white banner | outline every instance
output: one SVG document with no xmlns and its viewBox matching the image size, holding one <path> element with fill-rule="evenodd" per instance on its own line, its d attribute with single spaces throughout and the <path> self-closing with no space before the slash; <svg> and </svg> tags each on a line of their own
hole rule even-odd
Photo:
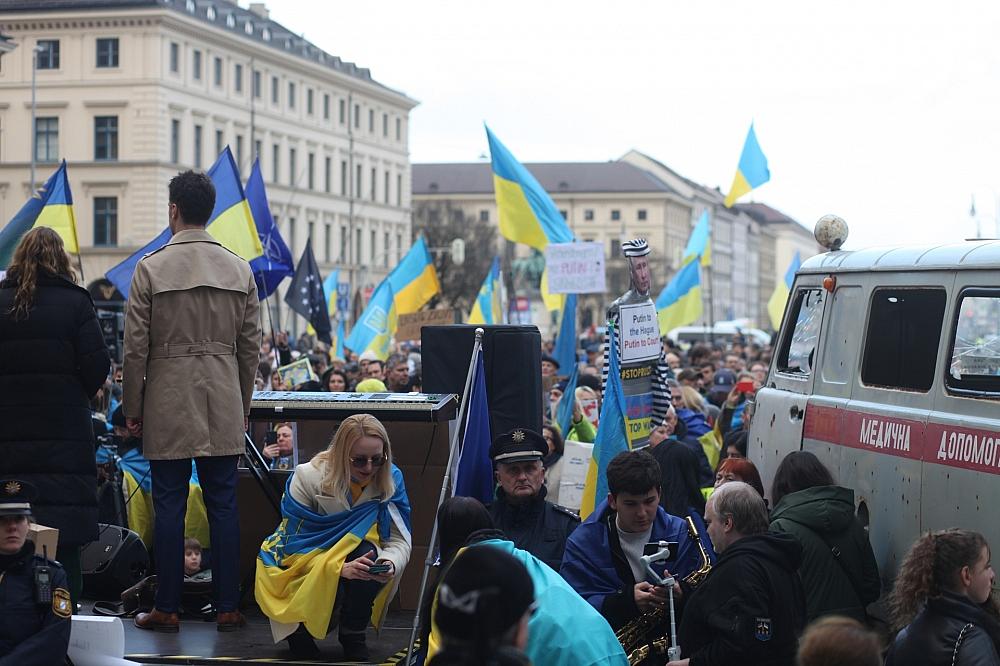
<svg viewBox="0 0 1000 666">
<path fill-rule="evenodd" d="M 548 285 L 550 293 L 574 293 L 578 294 L 593 293 L 604 293 L 606 288 L 603 244 L 595 242 L 566 243 L 550 244 L 545 248 L 546 267 L 548 271 Z"/>
</svg>

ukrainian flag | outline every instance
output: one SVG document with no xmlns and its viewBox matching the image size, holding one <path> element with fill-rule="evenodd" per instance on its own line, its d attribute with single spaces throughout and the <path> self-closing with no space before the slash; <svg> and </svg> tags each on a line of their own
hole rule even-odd
<svg viewBox="0 0 1000 666">
<path fill-rule="evenodd" d="M 342 345 L 359 355 L 370 349 L 381 359 L 387 359 L 391 350 L 391 341 L 397 327 L 398 315 L 394 293 L 390 280 L 386 278 L 376 288 L 367 306 L 353 327 L 351 333 Z"/>
<path fill-rule="evenodd" d="M 398 314 L 406 314 L 416 312 L 434 296 L 441 291 L 439 280 L 424 237 L 420 236 L 400 262 L 387 277 L 393 290 L 395 306 Z"/>
<path fill-rule="evenodd" d="M 575 240 L 573 234 L 553 201 L 534 177 L 486 127 L 486 131 L 491 155 L 493 177 L 501 234 L 509 241 L 524 243 L 542 252 L 549 243 L 567 243 Z M 563 295 L 548 293 L 547 270 L 542 277 L 541 292 L 547 308 L 553 310 L 562 309 Z"/>
<path fill-rule="evenodd" d="M 613 326 L 609 326 L 609 350 L 607 355 L 609 367 L 605 392 L 599 420 L 599 425 L 587 473 L 581 504 L 580 517 L 585 520 L 594 510 L 597 505 L 607 497 L 608 491 L 606 472 L 608 464 L 619 453 L 631 449 L 626 431 L 629 426 L 624 407 L 624 402 L 616 343 L 616 332 Z"/>
<path fill-rule="evenodd" d="M 711 265 L 711 253 L 710 222 L 708 210 L 704 209 L 697 223 L 691 233 L 683 254 L 683 261 L 686 262 L 693 257 L 700 257 L 701 261 L 701 266 L 707 267 Z"/>
<path fill-rule="evenodd" d="M 730 190 L 725 199 L 725 207 L 731 207 L 738 198 L 770 180 L 770 176 L 767 161 L 758 143 L 753 124 L 752 122 L 750 127 Z"/>
<path fill-rule="evenodd" d="M 50 227 L 58 233 L 63 240 L 67 253 L 79 253 L 72 196 L 67 176 L 67 165 L 64 159 L 59 167 L 39 190 L 32 195 L 19 211 L 0 232 L 0 271 L 7 268 L 22 237 L 32 228 L 41 226 Z"/>
<path fill-rule="evenodd" d="M 207 174 L 211 178 L 216 189 L 216 202 L 206 230 L 231 251 L 250 261 L 263 255 L 263 248 L 230 150 L 228 145 Z M 145 255 L 158 249 L 168 243 L 172 235 L 168 227 L 152 240 L 122 262 L 110 269 L 105 275 L 127 299 L 135 266 Z"/>
<path fill-rule="evenodd" d="M 346 360 L 344 348 L 345 332 L 345 324 L 343 319 L 340 319 L 335 334 L 335 339 L 331 348 L 333 352 L 333 358 L 337 359 Z"/>
<path fill-rule="evenodd" d="M 257 558 L 255 582 L 255 597 L 261 609 L 273 623 L 293 626 L 302 623 L 312 636 L 320 639 L 326 637 L 338 589 L 341 569 L 347 557 L 364 539 L 380 546 L 389 538 L 390 523 L 394 523 L 399 531 L 408 537 L 410 532 L 410 507 L 400 470 L 394 465 L 391 472 L 397 490 L 389 501 L 370 500 L 338 514 L 321 515 L 296 501 L 290 494 L 290 477 L 282 500 L 282 520 L 276 532 L 264 541 Z M 383 587 L 376 598 L 372 615 L 373 625 L 379 627 L 396 586 L 394 582 Z"/>
<path fill-rule="evenodd" d="M 773 292 L 768 301 L 767 309 L 773 330 L 778 330 L 780 326 L 786 305 L 795 276 L 801 265 L 800 253 L 796 251 L 783 279 L 777 283 Z"/>
<path fill-rule="evenodd" d="M 702 315 L 702 298 L 701 294 L 699 262 L 692 259 L 688 260 L 662 291 L 656 301 L 656 305 L 660 330 L 665 333 L 677 327 L 687 325 L 699 319 Z"/>
<path fill-rule="evenodd" d="M 500 257 L 495 257 L 478 293 L 467 321 L 468 324 L 483 324 L 490 325 L 502 323 L 502 307 L 500 295 Z"/>
</svg>

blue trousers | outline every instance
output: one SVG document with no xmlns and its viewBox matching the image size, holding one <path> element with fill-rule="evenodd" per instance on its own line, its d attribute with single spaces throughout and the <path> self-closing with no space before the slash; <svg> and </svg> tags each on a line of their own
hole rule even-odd
<svg viewBox="0 0 1000 666">
<path fill-rule="evenodd" d="M 238 455 L 194 458 L 209 521 L 213 594 L 217 610 L 221 612 L 237 611 L 239 597 L 239 551 L 240 537 L 236 490 Z M 181 600 L 184 560 L 184 524 L 191 471 L 191 459 L 150 460 L 154 513 L 154 547 L 157 575 L 155 607 L 164 612 L 178 612 Z"/>
</svg>

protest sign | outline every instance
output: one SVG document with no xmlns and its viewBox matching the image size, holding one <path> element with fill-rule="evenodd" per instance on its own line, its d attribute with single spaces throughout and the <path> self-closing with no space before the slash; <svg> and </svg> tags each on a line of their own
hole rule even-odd
<svg viewBox="0 0 1000 666">
<path fill-rule="evenodd" d="M 577 242 L 573 243 L 550 243 L 545 249 L 546 266 L 548 273 L 548 288 L 550 293 L 575 293 L 579 294 L 592 293 L 604 293 L 606 289 L 603 245 L 595 242 Z"/>
</svg>

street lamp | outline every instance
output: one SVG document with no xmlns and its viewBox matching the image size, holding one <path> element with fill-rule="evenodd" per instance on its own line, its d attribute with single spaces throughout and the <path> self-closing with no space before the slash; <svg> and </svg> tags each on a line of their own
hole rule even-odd
<svg viewBox="0 0 1000 666">
<path fill-rule="evenodd" d="M 33 193 L 35 184 L 35 169 L 37 144 L 36 109 L 36 75 L 38 58 L 38 54 L 43 50 L 41 46 L 36 44 L 32 49 L 31 53 L 32 63 L 31 107 L 31 133 L 29 138 L 30 150 L 30 181 L 29 188 Z"/>
</svg>

